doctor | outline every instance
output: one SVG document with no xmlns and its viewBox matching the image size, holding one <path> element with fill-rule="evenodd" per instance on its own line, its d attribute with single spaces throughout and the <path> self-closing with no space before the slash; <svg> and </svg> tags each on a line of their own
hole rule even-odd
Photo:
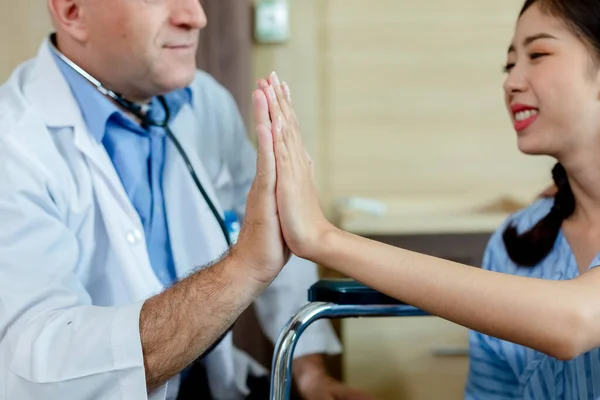
<svg viewBox="0 0 600 400">
<path fill-rule="evenodd" d="M 277 278 L 289 255 L 282 243 L 274 202 L 264 202 L 265 193 L 272 193 L 259 159 L 257 183 L 250 189 L 256 170 L 255 156 L 231 96 L 210 77 L 196 71 L 195 58 L 199 30 L 207 23 L 198 0 L 47 0 L 57 34 L 42 44 L 37 58 L 21 65 L 0 91 L 0 343 L 0 393 L 11 399 L 97 399 L 151 400 L 196 398 L 237 399 L 260 397 L 262 369 L 245 354 L 235 349 L 227 332 L 241 312 L 254 302 L 265 333 L 274 340 L 283 324 L 303 304 L 307 287 L 317 278 L 315 265 L 294 257 Z M 308 332 L 298 347 L 294 373 L 301 395 L 308 400 L 350 399 L 359 394 L 327 376 L 320 354 L 340 351 L 330 326 L 323 322 Z M 232 223 L 223 220 L 228 209 L 245 220 L 237 242 L 228 251 Z"/>
</svg>

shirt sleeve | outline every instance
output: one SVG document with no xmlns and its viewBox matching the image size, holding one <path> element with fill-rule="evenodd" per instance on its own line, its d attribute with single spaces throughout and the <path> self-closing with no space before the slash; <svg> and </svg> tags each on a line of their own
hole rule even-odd
<svg viewBox="0 0 600 400">
<path fill-rule="evenodd" d="M 0 218 L 3 224 L 0 233 L 0 397 L 23 400 L 44 399 L 48 400 L 69 399 L 115 399 L 142 400 L 148 398 L 139 329 L 139 318 L 142 302 L 119 307 L 99 307 L 92 305 L 90 296 L 76 274 L 80 261 L 79 242 L 74 232 L 68 228 L 64 211 L 57 205 L 55 196 L 41 170 L 36 170 L 31 166 L 36 161 L 20 152 L 18 146 L 9 146 L 5 141 L 0 143 Z M 164 400 L 166 385 L 149 396 L 154 400 Z"/>
<path fill-rule="evenodd" d="M 318 270 L 315 264 L 306 260 L 293 256 L 281 273 L 255 302 L 256 313 L 260 324 L 265 334 L 271 341 L 275 342 L 281 330 L 291 317 L 308 302 L 308 290 L 311 285 L 318 281 Z M 233 207 L 238 215 L 243 218 L 248 193 L 252 184 L 256 171 L 256 151 L 248 137 L 244 123 L 232 97 L 228 95 L 229 101 L 229 108 L 235 124 L 232 135 L 224 147 L 233 183 Z M 303 334 L 295 350 L 295 357 L 316 353 L 337 354 L 341 352 L 341 346 L 330 322 L 326 320 L 321 320 L 313 323 Z"/>
<path fill-rule="evenodd" d="M 465 392 L 465 400 L 494 400 L 517 399 L 521 398 L 518 378 L 502 354 L 500 340 L 472 330 L 469 333 L 469 369 Z M 500 235 L 496 232 L 485 250 L 482 268 L 489 270 L 498 270 L 499 266 L 497 263 L 502 262 L 495 254 L 499 251 L 503 251 L 497 247 L 502 246 Z"/>
</svg>

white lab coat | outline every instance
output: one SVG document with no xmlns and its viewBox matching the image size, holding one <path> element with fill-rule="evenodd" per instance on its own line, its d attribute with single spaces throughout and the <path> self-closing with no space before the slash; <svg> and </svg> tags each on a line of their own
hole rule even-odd
<svg viewBox="0 0 600 400">
<path fill-rule="evenodd" d="M 95 399 L 162 400 L 176 396 L 179 383 L 178 376 L 147 396 L 139 327 L 139 314 L 144 301 L 164 289 L 151 267 L 138 214 L 130 202 L 107 153 L 89 134 L 75 99 L 52 57 L 48 45 L 43 43 L 37 58 L 21 65 L 0 91 L 0 398 L 27 400 Z M 241 212 L 255 171 L 255 153 L 248 139 L 231 95 L 203 72 L 198 74 L 192 86 L 194 104 L 184 106 L 171 126 L 186 149 L 200 179 L 219 211 L 234 208 Z M 184 277 L 195 267 L 206 265 L 225 253 L 226 244 L 216 221 L 191 179 L 182 159 L 170 143 L 167 149 L 164 183 L 166 209 L 177 275 Z M 305 301 L 307 287 L 317 279 L 315 265 L 295 257 L 256 303 L 258 316 L 267 336 L 274 340 L 282 326 Z M 206 360 L 210 383 L 217 398 L 226 400 L 240 398 L 252 362 L 234 348 L 229 334 Z M 297 355 L 319 352 L 336 353 L 341 349 L 328 322 L 320 322 L 308 330 L 297 348 Z"/>
</svg>

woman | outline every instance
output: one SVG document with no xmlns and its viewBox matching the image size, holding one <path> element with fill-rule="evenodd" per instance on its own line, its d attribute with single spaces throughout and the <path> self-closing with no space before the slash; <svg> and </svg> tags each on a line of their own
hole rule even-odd
<svg viewBox="0 0 600 400">
<path fill-rule="evenodd" d="M 542 199 L 513 216 L 491 237 L 481 269 L 411 252 L 362 238 L 337 229 L 326 220 L 320 208 L 313 183 L 311 161 L 304 151 L 287 84 L 280 85 L 276 75 L 260 83 L 254 98 L 262 147 L 268 134 L 273 136 L 277 178 L 276 194 L 282 233 L 291 251 L 300 256 L 325 265 L 398 299 L 471 329 L 471 367 L 465 398 L 503 399 L 508 398 L 556 398 L 577 399 L 600 398 L 600 270 L 593 268 L 600 263 L 600 161 L 597 155 L 600 150 L 600 3 L 596 0 L 527 0 L 520 15 L 509 51 L 504 88 L 507 106 L 517 132 L 518 147 L 523 153 L 548 155 L 558 159 L 553 174 L 558 191 L 553 199 Z"/>
</svg>

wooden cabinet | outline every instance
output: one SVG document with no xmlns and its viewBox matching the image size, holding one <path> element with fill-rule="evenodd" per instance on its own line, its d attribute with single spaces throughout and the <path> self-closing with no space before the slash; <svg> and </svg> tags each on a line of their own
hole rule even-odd
<svg viewBox="0 0 600 400">
<path fill-rule="evenodd" d="M 473 266 L 480 266 L 484 251 L 490 236 L 491 233 L 465 233 L 425 234 L 385 234 L 381 235 L 377 234 L 365 235 L 374 240 L 406 249 L 446 259 Z"/>
<path fill-rule="evenodd" d="M 411 317 L 409 318 L 387 318 L 346 320 L 342 322 L 344 352 L 343 363 L 344 380 L 355 387 L 363 389 L 383 400 L 427 400 L 442 399 L 449 400 L 462 398 L 468 367 L 468 358 L 465 354 L 455 355 L 443 355 L 456 350 L 460 352 L 467 348 L 468 339 L 466 329 L 434 317 Z"/>
</svg>

